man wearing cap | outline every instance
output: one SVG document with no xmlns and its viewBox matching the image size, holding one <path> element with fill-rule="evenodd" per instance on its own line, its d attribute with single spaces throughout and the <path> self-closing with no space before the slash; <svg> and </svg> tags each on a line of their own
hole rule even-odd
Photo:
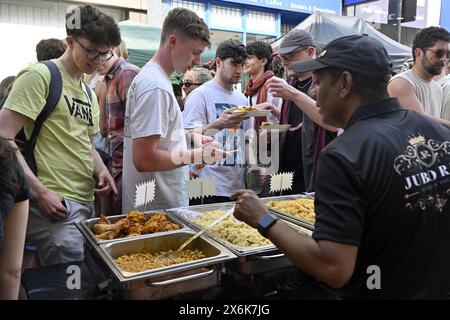
<svg viewBox="0 0 450 320">
<path fill-rule="evenodd" d="M 385 49 L 380 42 L 365 35 L 352 35 L 331 42 L 317 59 L 296 64 L 297 72 L 314 71 L 317 83 L 317 102 L 323 122 L 333 126 L 345 128 L 344 133 L 327 146 L 320 154 L 316 189 L 315 208 L 316 218 L 314 231 L 311 237 L 299 233 L 284 222 L 270 215 L 262 202 L 250 191 L 241 190 L 232 196 L 237 199 L 235 217 L 256 228 L 282 250 L 299 268 L 340 291 L 343 297 L 358 299 L 440 299 L 448 296 L 450 289 L 450 254 L 447 249 L 450 238 L 450 208 L 447 203 L 449 186 L 450 132 L 438 123 L 418 113 L 403 109 L 396 98 L 389 98 L 386 86 L 390 76 L 391 62 Z"/>
<path fill-rule="evenodd" d="M 312 119 L 319 118 L 317 110 L 314 110 L 314 117 L 308 114 L 309 110 L 305 110 L 303 104 L 298 104 L 287 96 L 280 96 L 285 99 L 282 108 L 280 122 L 293 125 L 289 131 L 281 136 L 280 159 L 280 171 L 289 172 L 294 171 L 294 176 L 293 187 L 290 193 L 295 194 L 305 191 L 314 191 L 313 174 L 315 166 L 314 159 L 316 148 L 316 137 L 321 129 L 321 136 L 326 144 L 333 139 L 335 135 L 320 128 Z M 306 31 L 299 29 L 294 29 L 286 35 L 281 44 L 278 52 L 282 58 L 290 78 L 289 85 L 297 91 L 312 95 L 314 84 L 311 72 L 299 73 L 292 69 L 292 64 L 299 61 L 307 61 L 315 58 L 316 54 L 316 44 L 311 35 Z M 274 79 L 268 82 L 288 86 L 285 80 L 272 78 Z M 335 133 L 335 128 L 324 126 L 323 128 L 331 129 Z M 317 109 L 314 104 L 312 109 Z"/>
<path fill-rule="evenodd" d="M 231 113 L 234 108 L 247 105 L 247 98 L 233 86 L 240 82 L 244 64 L 247 58 L 246 48 L 240 41 L 230 39 L 219 44 L 216 51 L 216 61 L 217 71 L 213 79 L 205 83 L 190 93 L 185 102 L 185 108 L 183 114 L 184 129 L 202 128 L 205 135 L 215 135 L 216 140 L 222 145 L 222 149 L 226 151 L 236 151 L 229 155 L 224 163 L 205 167 L 200 173 L 200 177 L 216 177 L 216 192 L 214 196 L 205 199 L 206 203 L 212 203 L 229 201 L 229 196 L 239 189 L 245 187 L 245 138 L 243 133 L 252 126 L 249 121 L 241 122 L 247 118 L 241 113 Z"/>
<path fill-rule="evenodd" d="M 443 124 L 450 127 L 450 121 L 446 117 L 442 117 L 442 112 L 444 101 L 443 89 L 437 82 L 433 81 L 434 77 L 441 74 L 449 58 L 449 51 L 450 35 L 444 28 L 434 27 L 430 27 L 422 30 L 414 36 L 412 50 L 414 61 L 414 65 L 411 70 L 399 74 L 392 78 L 388 86 L 388 91 L 390 96 L 398 98 L 403 107 L 426 115 Z"/>
</svg>

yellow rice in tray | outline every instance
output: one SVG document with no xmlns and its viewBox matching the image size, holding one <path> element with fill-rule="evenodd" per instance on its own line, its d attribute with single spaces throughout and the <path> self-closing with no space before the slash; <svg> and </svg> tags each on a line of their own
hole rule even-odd
<svg viewBox="0 0 450 320">
<path fill-rule="evenodd" d="M 151 269 L 159 268 L 177 264 L 191 261 L 201 259 L 206 257 L 204 253 L 196 249 L 194 250 L 186 250 L 181 251 L 181 256 L 177 258 L 171 259 L 166 258 L 161 261 L 155 258 L 163 254 L 166 252 L 161 252 L 153 254 L 146 252 L 140 252 L 127 255 L 123 255 L 118 257 L 119 258 L 114 259 L 121 269 L 128 272 L 142 272 Z"/>
<path fill-rule="evenodd" d="M 219 237 L 239 247 L 259 247 L 273 244 L 270 241 L 260 235 L 258 231 L 244 223 L 233 219 L 233 217 L 229 217 L 222 221 L 209 230 L 209 232 L 213 233 Z M 202 227 L 205 227 L 225 213 L 225 210 L 216 210 L 207 212 L 201 217 L 193 220 L 194 223 Z"/>
<path fill-rule="evenodd" d="M 280 212 L 290 214 L 296 217 L 314 224 L 315 220 L 314 199 L 309 199 L 300 198 L 293 200 L 283 200 L 269 201 L 265 204 L 269 207 Z"/>
</svg>

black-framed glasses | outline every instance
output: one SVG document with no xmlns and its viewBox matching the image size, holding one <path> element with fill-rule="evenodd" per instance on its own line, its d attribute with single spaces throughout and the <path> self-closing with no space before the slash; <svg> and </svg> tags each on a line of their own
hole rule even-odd
<svg viewBox="0 0 450 320">
<path fill-rule="evenodd" d="M 197 83 L 189 82 L 185 81 L 187 82 L 182 82 L 182 86 L 186 88 L 189 88 L 194 85 L 202 85 L 202 83 Z"/>
<path fill-rule="evenodd" d="M 310 47 L 304 47 L 306 48 L 301 48 L 297 49 L 292 52 L 284 54 L 280 54 L 281 58 L 285 60 L 291 60 L 295 54 L 296 54 L 303 51 L 308 49 Z"/>
<path fill-rule="evenodd" d="M 76 37 L 73 37 L 73 38 L 87 53 L 87 58 L 91 60 L 94 60 L 100 57 L 102 61 L 106 61 L 110 60 L 113 56 L 115 54 L 111 51 L 105 52 L 100 52 L 96 50 L 86 48 Z"/>
<path fill-rule="evenodd" d="M 428 48 L 427 50 L 431 51 L 436 57 L 436 58 L 440 59 L 445 56 L 448 60 L 450 56 L 450 52 L 448 50 L 442 49 L 436 49 L 438 50 Z"/>
</svg>

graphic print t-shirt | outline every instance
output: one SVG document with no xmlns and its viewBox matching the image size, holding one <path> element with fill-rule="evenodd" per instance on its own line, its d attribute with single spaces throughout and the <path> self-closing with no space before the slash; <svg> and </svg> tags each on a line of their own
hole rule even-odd
<svg viewBox="0 0 450 320">
<path fill-rule="evenodd" d="M 402 110 L 397 99 L 390 99 L 381 103 L 360 107 L 352 117 L 353 124 L 340 136 L 329 144 L 320 155 L 317 173 L 316 206 L 316 221 L 313 236 L 316 240 L 325 240 L 357 246 L 358 252 L 354 273 L 342 291 L 345 297 L 357 299 L 441 299 L 450 292 L 450 256 L 448 248 L 450 241 L 450 205 L 448 201 L 450 193 L 450 131 L 432 120 L 413 112 Z"/>
<path fill-rule="evenodd" d="M 44 123 L 38 137 L 34 153 L 38 168 L 38 179 L 49 189 L 64 197 L 83 203 L 93 202 L 93 190 L 94 186 L 92 148 L 89 136 L 99 132 L 99 109 L 96 97 L 92 90 L 91 100 L 82 82 L 76 83 L 69 75 L 61 63 L 57 60 L 53 60 L 60 70 L 63 84 L 61 97 L 54 110 Z M 28 117 L 25 127 L 26 136 L 29 137 L 34 127 L 34 121 L 45 106 L 51 77 L 49 69 L 44 64 L 38 63 L 20 71 L 4 107 Z"/>
<path fill-rule="evenodd" d="M 223 149 L 228 151 L 239 150 L 235 152 L 222 163 L 215 165 L 207 165 L 200 173 L 200 177 L 216 177 L 216 195 L 228 197 L 238 190 L 245 187 L 245 132 L 252 127 L 249 120 L 242 122 L 239 128 L 222 130 L 215 136 L 215 140 L 221 144 Z M 210 80 L 190 93 L 188 98 L 185 103 L 185 108 L 183 114 L 183 122 L 185 128 L 192 128 L 205 126 L 213 122 L 222 115 L 225 110 L 247 105 L 248 103 L 247 99 L 242 93 L 237 90 L 229 91 L 225 89 L 214 80 Z"/>
</svg>

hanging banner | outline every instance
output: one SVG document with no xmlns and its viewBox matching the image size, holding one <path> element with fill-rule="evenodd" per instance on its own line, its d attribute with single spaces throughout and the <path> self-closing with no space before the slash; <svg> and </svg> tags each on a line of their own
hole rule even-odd
<svg viewBox="0 0 450 320">
<path fill-rule="evenodd" d="M 281 10 L 291 11 L 295 12 L 308 13 L 320 12 L 329 13 L 337 15 L 341 15 L 341 0 L 274 0 L 223 0 L 223 2 L 229 2 L 238 3 L 242 5 L 249 5 Z"/>
</svg>

